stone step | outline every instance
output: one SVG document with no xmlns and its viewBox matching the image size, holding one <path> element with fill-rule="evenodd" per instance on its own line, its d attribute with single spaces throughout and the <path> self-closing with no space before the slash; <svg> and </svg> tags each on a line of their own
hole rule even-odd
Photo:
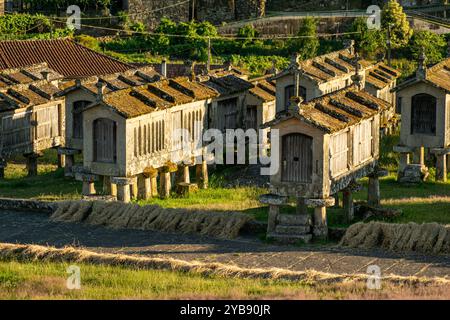
<svg viewBox="0 0 450 320">
<path fill-rule="evenodd" d="M 286 225 L 277 225 L 275 228 L 276 233 L 282 234 L 293 235 L 297 235 L 309 233 L 311 228 L 308 224 L 308 226 L 287 225 Z"/>
<path fill-rule="evenodd" d="M 277 242 L 286 244 L 307 243 L 311 242 L 312 238 L 312 234 L 292 235 L 281 234 L 274 232 L 276 233 L 269 233 L 266 238 L 271 238 Z"/>
<path fill-rule="evenodd" d="M 311 219 L 310 215 L 288 214 L 280 214 L 278 217 L 278 222 L 282 225 L 299 225 L 303 226 L 307 225 L 311 225 Z"/>
</svg>

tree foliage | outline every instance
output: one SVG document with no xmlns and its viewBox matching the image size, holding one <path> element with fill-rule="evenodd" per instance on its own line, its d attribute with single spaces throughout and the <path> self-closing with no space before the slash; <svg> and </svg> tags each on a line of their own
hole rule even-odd
<svg viewBox="0 0 450 320">
<path fill-rule="evenodd" d="M 395 0 L 389 0 L 385 5 L 382 12 L 382 26 L 384 30 L 388 30 L 389 26 L 391 31 L 391 42 L 392 48 L 398 48 L 403 47 L 407 45 L 413 33 L 413 31 L 410 26 L 406 15 L 403 11 L 403 7 Z"/>
<path fill-rule="evenodd" d="M 357 50 L 361 52 L 365 55 L 373 58 L 378 54 L 382 54 L 385 50 L 386 44 L 386 40 L 385 33 L 381 30 L 370 30 L 367 25 L 366 18 L 360 17 L 355 19 L 349 31 L 352 32 L 358 32 L 355 34 L 351 34 L 350 38 L 354 38 Z"/>
<path fill-rule="evenodd" d="M 423 49 L 427 57 L 427 63 L 434 64 L 442 60 L 445 56 L 447 47 L 447 43 L 445 37 L 441 35 L 436 34 L 429 31 L 416 31 L 412 37 L 410 43 L 409 48 L 414 59 L 417 60 Z"/>
<path fill-rule="evenodd" d="M 297 35 L 301 38 L 292 39 L 290 45 L 291 51 L 299 53 L 301 59 L 308 59 L 313 57 L 317 55 L 320 46 L 320 42 L 317 36 L 317 20 L 311 17 L 306 17 L 303 21 L 302 25 L 299 30 Z"/>
</svg>

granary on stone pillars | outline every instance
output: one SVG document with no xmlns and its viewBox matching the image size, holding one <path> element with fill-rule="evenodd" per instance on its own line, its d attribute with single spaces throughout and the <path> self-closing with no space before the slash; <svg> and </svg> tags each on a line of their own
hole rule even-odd
<svg viewBox="0 0 450 320">
<path fill-rule="evenodd" d="M 298 57 L 294 55 L 289 66 L 274 77 L 276 81 L 276 112 L 286 111 L 289 107 L 292 96 L 300 96 L 305 102 L 342 89 L 352 84 L 352 77 L 356 70 L 357 53 L 354 48 L 354 42 L 350 41 L 346 45 L 345 49 L 333 52 L 302 61 L 298 61 Z M 394 87 L 396 79 L 400 75 L 399 72 L 389 67 L 382 62 L 375 63 L 362 59 L 358 59 L 359 65 L 363 79 L 367 92 L 390 103 L 393 106 L 385 112 L 380 123 L 380 127 L 385 127 L 390 126 L 395 114 L 395 93 L 391 93 L 390 89 Z M 295 89 L 296 76 L 301 84 Z M 298 92 L 294 92 L 297 88 Z"/>
<path fill-rule="evenodd" d="M 427 175 L 424 156 L 426 150 L 435 155 L 436 159 L 436 180 L 447 181 L 447 159 L 450 152 L 450 57 L 431 67 L 426 67 L 426 56 L 422 53 L 419 59 L 419 65 L 415 77 L 404 82 L 395 88 L 401 110 L 401 125 L 400 142 L 393 150 L 400 153 L 399 182 L 411 183 L 418 182 Z M 413 159 L 409 158 L 413 154 Z"/>
<path fill-rule="evenodd" d="M 38 160 L 44 150 L 64 145 L 65 118 L 64 113 L 64 97 L 58 97 L 58 82 L 63 76 L 48 68 L 47 64 L 43 63 L 22 68 L 1 70 L 0 75 L 0 177 L 4 177 L 4 171 L 8 158 L 13 155 L 22 154 L 27 158 L 28 176 L 36 175 Z"/>
<path fill-rule="evenodd" d="M 65 97 L 66 131 L 65 129 L 66 142 L 64 146 L 58 149 L 59 156 L 65 159 L 65 174 L 68 176 L 73 176 L 72 168 L 74 164 L 74 158 L 76 154 L 82 153 L 83 147 L 83 109 L 97 100 L 98 96 L 127 88 L 140 86 L 160 80 L 161 76 L 151 67 L 144 67 L 137 69 L 133 69 L 123 72 L 100 76 L 96 76 L 80 79 L 66 81 L 60 84 L 61 92 L 57 95 Z M 106 86 L 97 86 L 98 82 L 104 83 Z"/>
<path fill-rule="evenodd" d="M 244 118 L 247 104 L 246 103 L 246 98 L 248 91 L 254 87 L 253 84 L 232 74 L 227 74 L 223 75 L 212 75 L 202 79 L 202 84 L 218 92 L 218 96 L 214 99 L 208 107 L 208 127 L 218 129 L 224 132 L 227 129 L 236 129 L 244 127 Z"/>
<path fill-rule="evenodd" d="M 77 178 L 83 181 L 87 195 L 93 194 L 93 183 L 99 176 L 103 177 L 105 191 L 115 196 L 121 201 L 127 202 L 132 198 L 146 199 L 151 196 L 169 197 L 172 186 L 172 177 L 176 175 L 183 191 L 192 189 L 188 166 L 196 166 L 196 182 L 200 188 L 206 188 L 208 181 L 206 160 L 201 157 L 203 150 L 202 139 L 203 131 L 206 125 L 207 107 L 217 92 L 195 81 L 183 77 L 169 80 L 162 80 L 141 86 L 105 93 L 96 101 L 83 109 L 83 134 L 84 172 L 77 173 Z M 184 129 L 187 135 L 175 132 L 178 129 Z M 98 83 L 99 89 L 104 90 L 105 83 Z"/>
<path fill-rule="evenodd" d="M 377 166 L 380 133 L 379 126 L 380 118 L 384 110 L 391 107 L 389 103 L 370 94 L 359 85 L 352 85 L 343 89 L 303 103 L 301 97 L 294 98 L 288 110 L 277 115 L 275 119 L 265 124 L 272 129 L 278 129 L 280 138 L 278 155 L 279 171 L 270 178 L 270 194 L 262 197 L 261 201 L 269 205 L 269 213 L 268 236 L 282 240 L 296 241 L 300 240 L 309 241 L 312 236 L 327 237 L 327 226 L 326 207 L 333 206 L 336 200 L 330 196 L 340 191 L 344 193 L 344 204 L 350 221 L 353 216 L 352 192 L 358 189 L 356 180 L 369 175 L 369 202 L 374 205 L 379 204 L 379 185 L 378 178 L 383 172 Z M 280 213 L 280 206 L 287 203 L 288 199 L 293 197 L 297 199 L 297 215 L 287 216 Z M 306 207 L 314 207 L 314 214 L 311 220 Z M 362 76 L 353 76 L 357 83 L 361 83 Z M 277 151 L 271 150 L 272 154 Z"/>
</svg>

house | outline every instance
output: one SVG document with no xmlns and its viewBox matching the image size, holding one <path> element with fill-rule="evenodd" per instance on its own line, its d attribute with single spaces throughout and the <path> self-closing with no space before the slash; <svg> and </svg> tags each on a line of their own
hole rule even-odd
<svg viewBox="0 0 450 320">
<path fill-rule="evenodd" d="M 288 109 L 290 104 L 290 98 L 294 96 L 301 96 L 305 102 L 344 88 L 352 84 L 352 77 L 355 71 L 355 63 L 357 56 L 354 47 L 354 41 L 349 41 L 344 49 L 303 61 L 298 62 L 298 57 L 294 56 L 289 67 L 279 73 L 275 76 L 277 92 L 276 101 L 276 111 L 280 112 Z M 394 103 L 392 108 L 395 108 L 395 94 L 388 91 L 395 86 L 395 80 L 400 74 L 395 70 L 387 66 L 381 62 L 374 64 L 366 60 L 359 59 L 359 64 L 362 69 L 364 78 L 363 79 L 368 92 L 389 102 Z M 391 122 L 394 109 L 386 113 L 386 121 L 382 121 L 381 125 L 386 126 Z M 300 85 L 298 88 L 298 93 L 294 92 L 295 77 L 299 77 Z"/>
<path fill-rule="evenodd" d="M 189 166 L 197 166 L 197 180 L 202 188 L 207 186 L 207 171 L 206 160 L 197 160 L 197 156 L 202 155 L 203 149 L 202 138 L 203 130 L 206 126 L 207 108 L 213 98 L 217 96 L 217 92 L 198 82 L 185 77 L 167 80 L 162 80 L 137 87 L 133 87 L 116 91 L 108 91 L 106 83 L 98 82 L 98 99 L 83 109 L 83 149 L 84 155 L 83 164 L 85 172 L 77 173 L 77 178 L 83 181 L 83 194 L 89 195 L 94 193 L 93 182 L 101 175 L 107 192 L 117 196 L 118 200 L 126 202 L 130 200 L 130 196 L 144 198 L 157 194 L 157 176 L 159 175 L 161 197 L 169 196 L 172 182 L 171 173 L 178 170 L 180 179 L 184 184 L 189 184 Z M 177 133 L 177 129 L 189 130 L 188 136 Z M 185 143 L 192 150 L 186 154 Z"/>
<path fill-rule="evenodd" d="M 163 78 L 150 67 L 143 67 L 136 69 L 131 69 L 124 72 L 117 73 L 101 76 L 88 77 L 83 79 L 70 80 L 60 84 L 61 92 L 57 95 L 65 97 L 66 133 L 65 131 L 66 141 L 64 146 L 58 149 L 59 154 L 65 158 L 65 174 L 69 176 L 73 175 L 72 170 L 74 162 L 74 155 L 83 151 L 83 109 L 90 104 L 96 101 L 98 94 L 97 82 L 105 83 L 105 92 L 107 93 L 134 87 L 142 86 L 147 83 L 155 82 Z"/>
<path fill-rule="evenodd" d="M 363 87 L 363 77 L 358 69 L 354 78 L 356 84 L 302 103 L 302 97 L 295 98 L 288 110 L 278 114 L 276 118 L 265 125 L 273 130 L 279 129 L 280 145 L 278 160 L 280 167 L 277 173 L 270 178 L 270 195 L 262 196 L 261 201 L 269 205 L 268 236 L 280 239 L 300 240 L 307 241 L 311 239 L 309 215 L 306 210 L 307 206 L 314 207 L 313 228 L 313 236 L 322 237 L 327 235 L 326 207 L 334 205 L 334 199 L 330 197 L 342 190 L 348 219 L 353 219 L 352 191 L 357 187 L 355 180 L 369 175 L 369 204 L 379 205 L 379 186 L 378 179 L 384 172 L 377 167 L 380 133 L 379 126 L 381 114 L 387 109 L 391 107 L 389 103 L 368 93 Z M 296 197 L 298 216 L 288 217 L 279 214 L 279 207 L 287 203 L 288 197 Z M 276 151 L 272 148 L 272 153 Z"/>
<path fill-rule="evenodd" d="M 40 63 L 46 62 L 49 68 L 64 76 L 65 79 L 71 79 L 124 72 L 135 67 L 124 63 L 115 59 L 90 49 L 68 38 L 61 38 L 59 39 L 48 39 L 16 40 L 0 41 L 0 69 L 21 68 Z"/>
<path fill-rule="evenodd" d="M 447 181 L 447 156 L 450 152 L 450 57 L 431 67 L 426 67 L 426 56 L 422 53 L 419 62 L 419 66 L 414 77 L 395 87 L 401 109 L 402 122 L 399 143 L 393 150 L 400 153 L 399 177 L 400 181 L 405 177 L 405 169 L 409 171 L 415 169 L 423 172 L 425 165 L 425 149 L 436 156 L 436 180 Z M 414 154 L 413 164 L 410 164 L 410 153 Z"/>
<path fill-rule="evenodd" d="M 46 63 L 18 69 L 9 69 L 0 71 L 0 177 L 4 177 L 4 170 L 8 158 L 13 155 L 21 154 L 25 156 L 27 160 L 28 175 L 37 175 L 37 160 L 44 150 L 64 145 L 65 116 L 64 103 L 64 97 L 57 96 L 59 80 L 64 77 L 48 67 Z"/>
</svg>

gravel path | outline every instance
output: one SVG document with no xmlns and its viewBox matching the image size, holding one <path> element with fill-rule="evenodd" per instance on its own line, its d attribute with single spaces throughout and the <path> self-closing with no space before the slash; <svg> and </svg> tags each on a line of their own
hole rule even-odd
<svg viewBox="0 0 450 320">
<path fill-rule="evenodd" d="M 131 230 L 115 230 L 83 224 L 51 222 L 47 215 L 38 213 L 27 213 L 7 211 L 0 211 L 0 242 L 48 245 L 59 247 L 68 245 L 79 246 L 94 251 L 165 257 L 171 257 L 186 260 L 194 260 L 208 262 L 218 262 L 245 267 L 258 268 L 276 267 L 293 270 L 301 270 L 312 269 L 319 271 L 334 273 L 365 273 L 368 265 L 378 265 L 381 269 L 383 275 L 392 274 L 408 276 L 412 275 L 423 276 L 437 276 L 450 278 L 450 256 L 446 255 L 435 256 L 431 255 L 398 254 L 385 252 L 379 250 L 369 251 L 341 248 L 334 246 L 280 246 L 265 244 L 257 240 L 248 238 L 241 238 L 234 240 L 222 240 L 193 236 L 155 232 Z"/>
</svg>

